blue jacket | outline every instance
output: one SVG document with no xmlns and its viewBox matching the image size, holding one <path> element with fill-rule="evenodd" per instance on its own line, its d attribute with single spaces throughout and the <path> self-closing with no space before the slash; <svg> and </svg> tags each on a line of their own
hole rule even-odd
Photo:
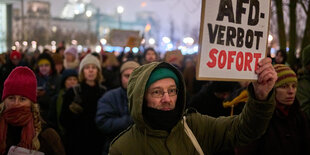
<svg viewBox="0 0 310 155">
<path fill-rule="evenodd" d="M 128 107 L 128 103 L 127 94 L 126 90 L 121 87 L 119 87 L 106 92 L 98 101 L 98 105 L 96 117 L 96 123 L 100 131 L 102 131 L 107 137 L 107 139 L 104 146 L 104 150 L 107 154 L 108 153 L 108 149 L 111 141 L 121 132 L 131 125 L 133 121 L 132 120 L 129 113 Z"/>
</svg>

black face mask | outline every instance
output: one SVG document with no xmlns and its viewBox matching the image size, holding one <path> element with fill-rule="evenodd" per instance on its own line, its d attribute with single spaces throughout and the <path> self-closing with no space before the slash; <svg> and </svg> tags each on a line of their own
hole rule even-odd
<svg viewBox="0 0 310 155">
<path fill-rule="evenodd" d="M 159 130 L 165 130 L 169 132 L 170 132 L 172 128 L 176 125 L 180 118 L 180 111 L 177 105 L 174 110 L 166 111 L 159 110 L 145 106 L 145 104 L 144 103 L 143 109 L 143 113 L 144 119 L 149 126 L 154 129 Z"/>
</svg>

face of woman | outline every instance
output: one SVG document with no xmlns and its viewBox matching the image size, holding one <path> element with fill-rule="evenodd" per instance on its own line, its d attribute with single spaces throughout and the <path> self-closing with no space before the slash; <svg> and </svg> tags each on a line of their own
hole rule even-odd
<svg viewBox="0 0 310 155">
<path fill-rule="evenodd" d="M 289 105 L 288 106 L 293 104 L 294 102 L 297 89 L 297 83 L 295 82 L 289 82 L 291 83 L 284 84 L 280 86 L 275 89 L 276 91 L 275 90 L 276 96 L 276 100 L 280 103 L 285 105 Z"/>
<path fill-rule="evenodd" d="M 74 55 L 70 53 L 66 53 L 65 56 L 66 61 L 69 62 L 74 62 L 75 58 L 75 56 Z"/>
<path fill-rule="evenodd" d="M 42 75 L 47 76 L 48 76 L 51 70 L 51 68 L 50 64 L 40 64 L 39 66 L 39 70 Z"/>
<path fill-rule="evenodd" d="M 15 107 L 15 108 L 20 107 L 29 107 L 30 109 L 31 105 L 31 100 L 28 99 L 28 98 L 18 95 L 12 95 L 10 96 L 9 96 L 4 100 L 5 110 L 8 110 Z"/>
<path fill-rule="evenodd" d="M 98 68 L 93 64 L 88 64 L 84 66 L 83 70 L 84 76 L 86 81 L 95 81 L 95 80 L 97 77 L 98 72 Z"/>
</svg>

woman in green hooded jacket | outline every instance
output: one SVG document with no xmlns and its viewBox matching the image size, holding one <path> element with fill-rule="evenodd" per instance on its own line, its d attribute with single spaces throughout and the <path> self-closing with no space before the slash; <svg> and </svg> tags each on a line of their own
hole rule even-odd
<svg viewBox="0 0 310 155">
<path fill-rule="evenodd" d="M 138 68 L 131 74 L 127 91 L 129 104 L 130 113 L 134 121 L 133 125 L 123 132 L 111 143 L 110 151 L 110 155 L 121 154 L 125 155 L 130 154 L 144 154 L 213 154 L 225 148 L 231 148 L 239 145 L 246 144 L 258 138 L 265 132 L 275 107 L 275 103 L 273 87 L 277 79 L 277 75 L 272 66 L 270 58 L 266 58 L 259 62 L 256 72 L 258 76 L 258 80 L 248 87 L 249 98 L 242 113 L 237 116 L 214 118 L 206 115 L 202 115 L 194 111 L 189 110 L 185 110 L 185 87 L 183 78 L 180 72 L 170 64 L 162 62 L 158 62 L 145 65 Z M 195 138 L 197 143 L 195 145 Z"/>
</svg>

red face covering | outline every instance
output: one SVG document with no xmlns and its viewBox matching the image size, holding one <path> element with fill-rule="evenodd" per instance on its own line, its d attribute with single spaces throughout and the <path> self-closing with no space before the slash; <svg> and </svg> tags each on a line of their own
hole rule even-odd
<svg viewBox="0 0 310 155">
<path fill-rule="evenodd" d="M 32 139 L 34 138 L 35 134 L 33 118 L 33 115 L 30 108 L 20 107 L 16 108 L 12 108 L 8 110 L 4 110 L 3 114 L 0 117 L 0 154 L 4 153 L 6 149 L 6 144 L 7 124 L 9 124 L 14 126 L 18 126 L 23 127 L 22 129 L 21 136 L 21 140 L 18 146 L 23 147 L 28 149 L 32 149 Z"/>
</svg>

